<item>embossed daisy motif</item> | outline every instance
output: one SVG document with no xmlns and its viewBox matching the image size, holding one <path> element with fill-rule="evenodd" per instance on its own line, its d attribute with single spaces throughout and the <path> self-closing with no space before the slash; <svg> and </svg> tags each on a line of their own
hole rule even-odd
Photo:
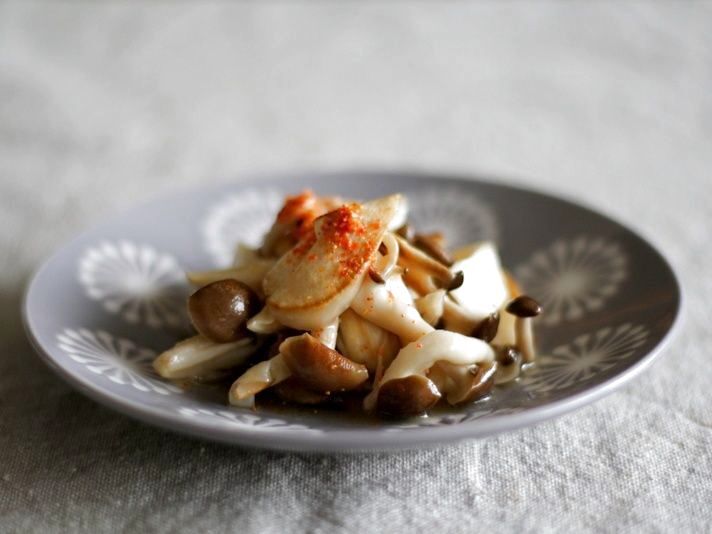
<svg viewBox="0 0 712 534">
<path fill-rule="evenodd" d="M 406 194 L 409 205 L 409 221 L 416 230 L 423 233 L 442 231 L 447 238 L 448 244 L 456 247 L 483 240 L 496 240 L 498 233 L 498 226 L 495 212 L 475 195 L 466 193 L 461 189 L 454 189 L 445 187 L 410 191 Z"/>
<path fill-rule="evenodd" d="M 606 301 L 617 293 L 622 282 L 627 277 L 627 259 L 620 245 L 613 241 L 600 237 L 581 236 L 570 240 L 559 239 L 547 248 L 533 254 L 526 262 L 515 269 L 515 277 L 527 293 L 539 300 L 544 308 L 545 312 L 538 321 L 543 324 L 551 326 L 567 321 L 576 321 L 589 312 L 600 310 Z"/>
<path fill-rule="evenodd" d="M 256 430 L 262 429 L 266 430 L 274 428 L 287 428 L 297 430 L 307 430 L 313 432 L 324 432 L 321 429 L 309 427 L 305 425 L 290 423 L 282 419 L 266 416 L 262 416 L 255 413 L 247 413 L 224 410 L 212 410 L 201 408 L 179 407 L 177 412 L 186 417 L 195 418 L 203 418 L 207 417 L 219 420 L 224 423 L 250 427 Z"/>
<path fill-rule="evenodd" d="M 269 230 L 274 218 L 284 199 L 284 193 L 274 189 L 249 189 L 229 196 L 210 208 L 202 226 L 202 234 L 206 248 L 218 266 L 225 267 L 230 265 L 233 261 L 237 244 L 241 243 L 255 247 L 259 245 L 265 233 Z"/>
<path fill-rule="evenodd" d="M 119 315 L 131 324 L 144 323 L 153 328 L 159 328 L 164 326 L 181 327 L 186 325 L 185 299 L 188 291 L 184 275 L 177 262 L 172 256 L 160 253 L 150 246 L 136 244 L 129 241 L 121 241 L 116 243 L 106 242 L 85 251 L 79 262 L 79 280 L 89 298 L 99 301 L 107 312 Z"/>
<path fill-rule="evenodd" d="M 74 361 L 83 365 L 90 371 L 96 374 L 104 376 L 112 382 L 121 385 L 126 385 L 143 392 L 151 392 L 163 395 L 168 395 L 172 393 L 181 393 L 180 389 L 168 383 L 161 381 L 153 371 L 152 362 L 156 355 L 154 351 L 139 347 L 129 339 L 117 338 L 104 331 L 91 331 L 87 329 L 66 329 L 56 336 L 58 347 Z"/>
<path fill-rule="evenodd" d="M 532 393 L 543 393 L 567 388 L 575 384 L 589 380 L 597 374 L 604 372 L 635 354 L 636 350 L 646 342 L 649 334 L 647 327 L 626 323 L 617 327 L 607 327 L 590 334 L 586 334 L 576 337 L 571 343 L 559 346 L 549 353 L 538 357 L 534 368 L 524 374 L 521 381 Z"/>
</svg>

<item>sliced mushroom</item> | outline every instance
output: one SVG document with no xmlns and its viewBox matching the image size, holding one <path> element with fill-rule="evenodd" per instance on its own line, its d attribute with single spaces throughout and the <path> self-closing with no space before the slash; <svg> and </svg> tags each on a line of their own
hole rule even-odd
<svg viewBox="0 0 712 534">
<path fill-rule="evenodd" d="M 374 282 L 381 283 L 385 283 L 385 281 L 396 268 L 399 256 L 399 244 L 395 237 L 392 233 L 388 232 L 384 234 L 383 239 L 379 247 L 379 254 L 369 269 L 369 275 Z"/>
<path fill-rule="evenodd" d="M 458 251 L 459 259 L 452 266 L 452 271 L 462 271 L 464 275 L 464 280 L 461 286 L 451 291 L 450 295 L 464 310 L 468 315 L 478 322 L 499 309 L 508 298 L 508 291 L 502 271 L 500 261 L 495 247 L 490 241 L 471 245 L 470 247 Z"/>
<path fill-rule="evenodd" d="M 508 346 L 497 348 L 496 354 L 497 366 L 495 377 L 495 383 L 497 385 L 509 382 L 517 378 L 520 373 L 522 362 L 522 355 L 514 347 Z"/>
<path fill-rule="evenodd" d="M 439 361 L 434 364 L 427 375 L 434 383 L 442 394 L 446 394 L 447 403 L 453 405 L 472 402 L 489 394 L 495 385 L 495 376 L 497 364 L 493 361 L 476 365 L 456 365 L 446 361 Z"/>
<path fill-rule="evenodd" d="M 412 341 L 433 330 L 433 329 L 420 315 L 407 288 L 398 274 L 393 274 L 386 280 L 385 284 L 378 284 L 368 279 L 364 279 L 361 287 L 351 303 L 351 308 L 360 316 L 382 328 L 397 335 L 406 343 Z"/>
<path fill-rule="evenodd" d="M 211 283 L 199 289 L 190 296 L 188 302 L 188 309 L 192 324 L 200 334 L 218 343 L 226 343 L 237 340 L 245 336 L 245 328 L 247 321 L 256 311 L 259 305 L 259 299 L 252 289 L 245 284 L 233 279 L 226 279 Z"/>
<path fill-rule="evenodd" d="M 317 219 L 314 223 L 314 230 L 296 246 L 278 260 L 277 264 L 265 276 L 263 284 L 270 312 L 283 324 L 296 329 L 309 330 L 319 328 L 332 321 L 347 309 L 358 291 L 367 269 L 391 221 L 397 213 L 403 198 L 399 195 L 392 195 L 360 205 L 354 204 L 343 206 Z"/>
<path fill-rule="evenodd" d="M 179 342 L 175 346 L 161 354 L 154 360 L 153 367 L 160 376 L 169 379 L 198 379 L 243 364 L 259 347 L 259 343 L 253 339 L 247 338 L 228 343 L 216 343 L 203 336 L 198 335 Z"/>
<path fill-rule="evenodd" d="M 380 390 L 375 408 L 378 414 L 385 417 L 394 417 L 398 418 L 416 416 L 424 413 L 435 405 L 441 397 L 440 393 L 431 380 L 421 375 L 412 375 L 388 381 Z"/>
<path fill-rule="evenodd" d="M 345 356 L 355 362 L 365 365 L 370 373 L 375 373 L 380 365 L 385 368 L 389 365 L 400 349 L 400 342 L 397 336 L 370 322 L 349 309 L 341 315 L 339 335 L 337 343 L 340 352 Z"/>
<path fill-rule="evenodd" d="M 473 331 L 480 322 L 478 318 L 474 317 L 469 313 L 460 305 L 448 296 L 443 299 L 443 307 L 442 324 L 445 329 L 463 334 L 468 335 Z"/>
<path fill-rule="evenodd" d="M 395 359 L 385 372 L 381 381 L 364 400 L 364 407 L 370 411 L 376 406 L 380 388 L 391 380 L 398 379 L 413 375 L 424 375 L 437 361 L 442 360 L 458 365 L 469 365 L 494 361 L 494 351 L 488 344 L 480 340 L 453 332 L 442 330 L 435 330 L 404 347 L 398 354 Z"/>
<path fill-rule="evenodd" d="M 309 334 L 288 338 L 280 347 L 280 351 L 285 363 L 293 375 L 297 377 L 305 386 L 314 391 L 325 393 L 353 390 L 368 380 L 368 372 L 365 366 L 356 363 L 343 356 L 336 351 L 331 349 Z"/>
<path fill-rule="evenodd" d="M 416 308 L 425 321 L 432 326 L 435 327 L 443 316 L 444 312 L 446 293 L 445 289 L 440 289 L 426 295 L 415 300 L 415 304 Z"/>
</svg>

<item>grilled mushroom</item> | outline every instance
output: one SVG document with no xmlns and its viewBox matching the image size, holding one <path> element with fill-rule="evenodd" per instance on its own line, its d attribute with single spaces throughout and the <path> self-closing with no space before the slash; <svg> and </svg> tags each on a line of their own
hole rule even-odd
<svg viewBox="0 0 712 534">
<path fill-rule="evenodd" d="M 254 315 L 259 304 L 258 297 L 250 287 L 243 283 L 233 279 L 225 279 L 208 284 L 191 295 L 188 301 L 188 308 L 191 321 L 198 332 L 204 336 L 218 343 L 226 343 L 240 339 L 245 336 L 245 326 L 250 316 Z"/>
</svg>

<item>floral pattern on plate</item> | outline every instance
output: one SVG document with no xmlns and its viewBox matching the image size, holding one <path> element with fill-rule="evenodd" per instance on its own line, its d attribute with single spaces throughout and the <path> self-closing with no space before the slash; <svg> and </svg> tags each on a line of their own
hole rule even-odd
<svg viewBox="0 0 712 534">
<path fill-rule="evenodd" d="M 87 329 L 81 328 L 77 330 L 67 328 L 56 336 L 58 347 L 74 361 L 81 364 L 93 373 L 104 376 L 115 384 L 126 385 L 143 392 L 151 392 L 163 395 L 168 395 L 172 393 L 181 393 L 180 389 L 167 382 L 161 380 L 153 371 L 152 363 L 156 355 L 154 351 L 139 347 L 133 342 L 127 339 L 115 337 L 104 331 L 91 331 Z"/>
<path fill-rule="evenodd" d="M 409 222 L 416 231 L 423 233 L 443 231 L 450 246 L 457 247 L 477 241 L 488 240 L 496 241 L 498 234 L 498 225 L 495 213 L 490 207 L 482 202 L 479 197 L 473 194 L 464 193 L 461 189 L 442 187 L 405 192 L 409 203 Z"/>
<path fill-rule="evenodd" d="M 603 373 L 629 358 L 646 342 L 649 334 L 647 327 L 626 323 L 616 327 L 605 327 L 593 333 L 589 333 L 578 336 L 570 343 L 556 347 L 549 353 L 539 355 L 533 368 L 524 372 L 521 382 L 531 394 L 545 393 L 557 390 L 564 390 L 576 384 L 585 382 L 598 374 Z"/>
<path fill-rule="evenodd" d="M 284 199 L 284 194 L 276 189 L 247 189 L 237 194 L 230 195 L 210 208 L 202 226 L 202 233 L 206 249 L 210 254 L 216 264 L 221 267 L 226 267 L 233 263 L 238 242 L 254 247 L 259 246 L 264 235 L 269 229 L 276 214 Z"/>
<path fill-rule="evenodd" d="M 185 300 L 187 293 L 184 273 L 173 256 L 156 251 L 152 246 L 140 245 L 127 240 L 122 240 L 115 243 L 105 241 L 86 250 L 80 259 L 78 277 L 88 297 L 101 303 L 104 309 L 113 314 L 117 314 L 131 324 L 143 323 L 153 328 L 169 327 L 183 327 L 186 323 Z"/>
<path fill-rule="evenodd" d="M 546 248 L 535 253 L 525 262 L 515 269 L 515 277 L 527 293 L 539 300 L 545 311 L 538 322 L 550 326 L 558 325 L 563 322 L 579 320 L 589 312 L 601 310 L 606 302 L 618 292 L 621 284 L 627 276 L 627 257 L 618 243 L 602 237 L 580 236 L 573 239 L 559 239 Z"/>
<path fill-rule="evenodd" d="M 177 412 L 185 417 L 196 418 L 210 418 L 222 424 L 241 426 L 245 426 L 255 430 L 268 430 L 276 428 L 286 428 L 294 430 L 306 430 L 314 432 L 324 432 L 321 429 L 300 424 L 291 423 L 285 420 L 271 416 L 241 411 L 227 410 L 214 410 L 203 408 L 179 407 Z"/>
</svg>

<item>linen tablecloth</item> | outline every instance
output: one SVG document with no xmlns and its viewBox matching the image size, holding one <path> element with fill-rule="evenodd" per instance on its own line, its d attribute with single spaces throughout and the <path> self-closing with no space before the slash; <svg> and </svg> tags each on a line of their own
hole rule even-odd
<svg viewBox="0 0 712 534">
<path fill-rule="evenodd" d="M 0 5 L 0 532 L 278 532 L 703 532 L 712 530 L 712 313 L 712 251 L 712 4 L 701 2 L 621 3 L 498 2 L 474 3 L 300 4 L 21 2 Z M 567 416 L 537 426 L 475 442 L 399 453 L 362 455 L 315 455 L 251 451 L 187 438 L 141 424 L 102 407 L 70 389 L 40 362 L 23 335 L 19 312 L 22 289 L 38 262 L 85 226 L 151 195 L 181 185 L 222 181 L 249 170 L 336 169 L 355 167 L 469 172 L 557 192 L 583 200 L 642 231 L 668 255 L 681 278 L 686 295 L 686 323 L 672 345 L 650 370 L 614 395 Z"/>
</svg>

